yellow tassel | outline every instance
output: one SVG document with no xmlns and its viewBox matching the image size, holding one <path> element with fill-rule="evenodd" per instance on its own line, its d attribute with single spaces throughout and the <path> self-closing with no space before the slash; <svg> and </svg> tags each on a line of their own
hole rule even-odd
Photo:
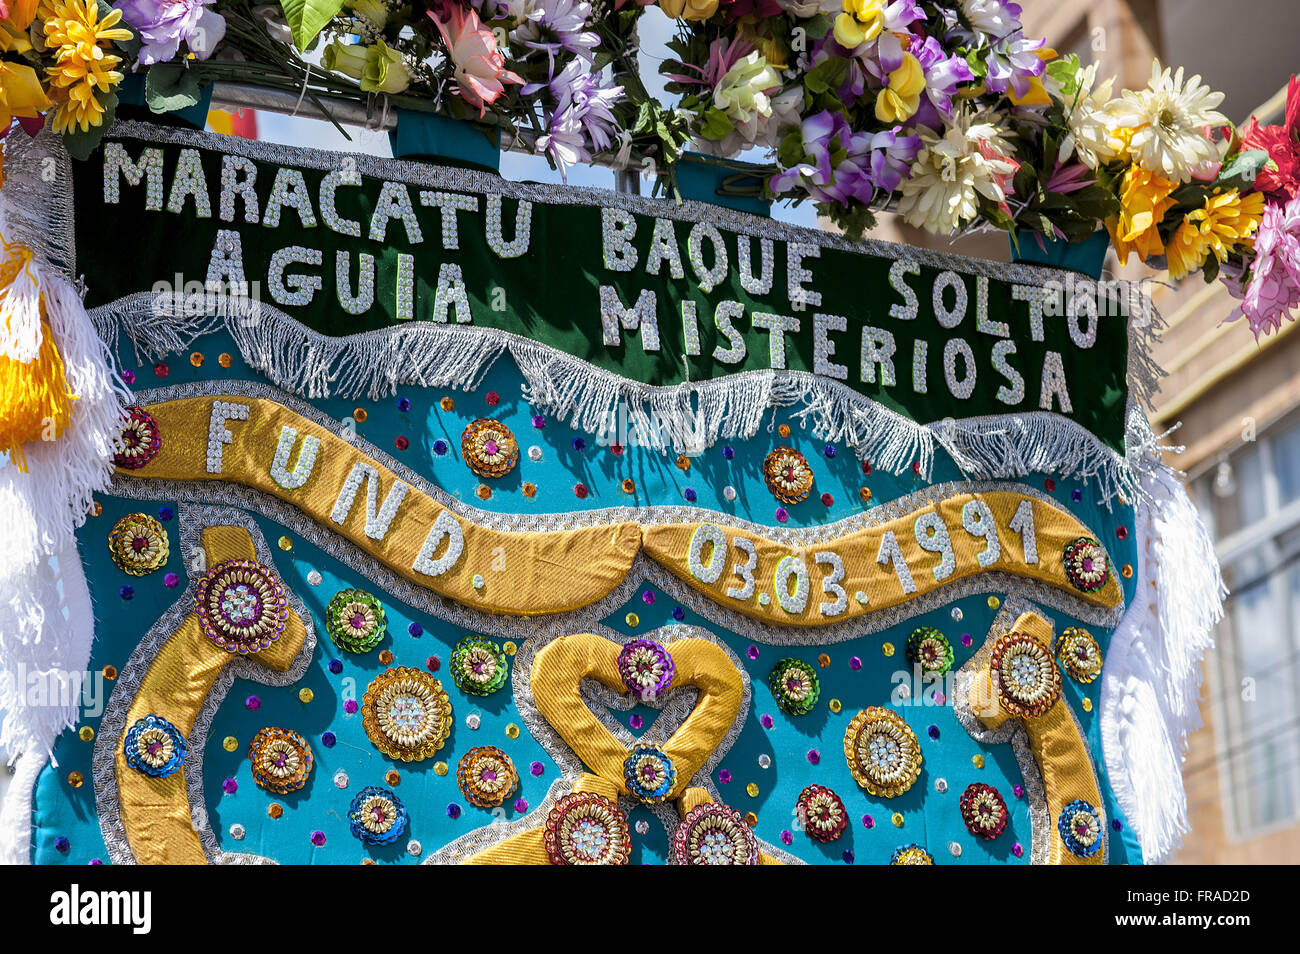
<svg viewBox="0 0 1300 954">
<path fill-rule="evenodd" d="M 0 451 L 7 451 L 13 464 L 26 473 L 27 467 L 22 445 L 33 440 L 52 441 L 61 436 L 70 422 L 71 402 L 77 398 L 69 393 L 63 360 L 55 343 L 48 323 L 42 320 L 42 342 L 37 360 L 24 363 L 0 355 Z"/>
</svg>

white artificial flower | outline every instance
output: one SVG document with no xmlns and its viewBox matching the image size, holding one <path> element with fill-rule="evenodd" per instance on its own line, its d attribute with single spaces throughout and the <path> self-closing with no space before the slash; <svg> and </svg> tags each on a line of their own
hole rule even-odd
<svg viewBox="0 0 1300 954">
<path fill-rule="evenodd" d="M 991 40 L 995 40 L 1010 36 L 1021 29 L 1021 23 L 1018 16 L 1019 9 L 1001 0 L 962 0 L 962 11 L 973 28 Z"/>
<path fill-rule="evenodd" d="M 698 137 L 693 147 L 701 152 L 723 158 L 730 158 L 752 147 L 775 149 L 784 135 L 790 128 L 800 126 L 803 101 L 802 88 L 794 87 L 770 98 L 770 109 L 766 116 L 756 113 L 749 122 L 736 124 L 732 132 L 721 140 L 709 140 Z"/>
<path fill-rule="evenodd" d="M 1066 120 L 1070 131 L 1061 144 L 1059 161 L 1064 162 L 1076 153 L 1080 161 L 1090 168 L 1094 169 L 1117 156 L 1121 144 L 1114 138 L 1112 130 L 1113 120 L 1107 109 L 1111 99 L 1114 76 L 1094 87 L 1098 64 L 1092 63 L 1079 73 L 1079 89 L 1075 95 L 1059 94 L 1066 110 Z"/>
<path fill-rule="evenodd" d="M 1146 88 L 1136 92 L 1127 90 L 1107 108 L 1115 126 L 1133 129 L 1128 150 L 1141 167 L 1176 183 L 1188 181 L 1196 171 L 1216 161 L 1220 154 L 1219 147 L 1203 133 L 1204 128 L 1227 125 L 1229 121 L 1217 108 L 1225 96 L 1202 83 L 1200 75 L 1193 75 L 1184 85 L 1184 70 L 1180 67 L 1174 74 L 1157 60 L 1153 65 L 1151 78 Z"/>
<path fill-rule="evenodd" d="M 1015 173 L 1016 164 L 1008 158 L 1011 152 L 1004 130 L 996 124 L 996 116 L 974 123 L 971 114 L 962 111 L 942 136 L 922 129 L 922 148 L 912 166 L 911 177 L 902 183 L 898 210 L 909 224 L 939 235 L 950 235 L 974 220 L 978 212 L 978 197 L 982 195 L 998 203 L 1007 199 L 1002 183 Z"/>
</svg>

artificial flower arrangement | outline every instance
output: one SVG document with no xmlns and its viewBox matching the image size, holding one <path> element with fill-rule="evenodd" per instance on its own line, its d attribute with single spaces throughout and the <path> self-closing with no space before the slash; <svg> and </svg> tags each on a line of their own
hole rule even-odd
<svg viewBox="0 0 1300 954">
<path fill-rule="evenodd" d="M 677 101 L 665 106 L 648 94 L 637 73 L 637 26 L 644 0 L 286 0 L 253 6 L 248 0 L 23 0 L 0 0 L 0 137 L 16 125 L 33 134 L 48 121 L 75 155 L 90 151 L 114 117 L 118 87 L 128 72 L 144 72 L 145 102 L 160 112 L 197 103 L 200 83 L 227 79 L 298 91 L 300 96 L 388 97 L 390 104 L 508 128 L 559 168 L 593 162 L 656 171 L 671 192 L 675 165 L 687 147 L 756 174 L 764 197 L 815 202 L 819 212 L 853 237 L 873 226 L 878 211 L 891 208 L 916 227 L 944 236 L 991 227 L 1009 231 L 1013 242 L 1081 241 L 1105 227 L 1122 263 L 1132 255 L 1178 279 L 1195 272 L 1227 282 L 1256 335 L 1274 329 L 1300 300 L 1300 206 L 1296 198 L 1299 94 L 1293 84 L 1283 126 L 1234 128 L 1217 109 L 1223 98 L 1199 80 L 1155 64 L 1147 87 L 1112 95 L 1113 82 L 1023 33 L 1016 4 L 1000 0 L 657 0 L 678 26 L 671 59 L 660 66 Z"/>
</svg>

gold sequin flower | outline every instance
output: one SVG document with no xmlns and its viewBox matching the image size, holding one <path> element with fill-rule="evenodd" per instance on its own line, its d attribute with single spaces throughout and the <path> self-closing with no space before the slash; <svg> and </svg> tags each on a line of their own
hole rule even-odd
<svg viewBox="0 0 1300 954">
<path fill-rule="evenodd" d="M 463 432 L 461 441 L 462 455 L 466 463 L 476 475 L 485 478 L 502 478 L 513 469 L 519 459 L 519 446 L 510 429 L 500 422 L 490 418 L 480 418 L 470 423 Z"/>
<path fill-rule="evenodd" d="M 990 665 L 1000 705 L 1008 713 L 1023 718 L 1035 718 L 1044 714 L 1056 703 L 1061 691 L 1060 672 L 1052 656 L 1042 644 L 1028 635 L 1012 632 L 1000 637 L 994 644 Z"/>
<path fill-rule="evenodd" d="M 871 794 L 880 797 L 893 797 L 903 794 L 913 785 L 920 773 L 922 757 L 917 735 L 898 714 L 887 708 L 874 706 L 861 710 L 850 723 L 844 738 L 843 748 L 847 763 L 856 782 Z"/>
<path fill-rule="evenodd" d="M 780 501 L 787 504 L 795 504 L 805 499 L 810 493 L 813 482 L 813 473 L 806 459 L 800 452 L 788 447 L 779 447 L 768 454 L 763 466 L 763 472 L 769 491 Z"/>
<path fill-rule="evenodd" d="M 125 516 L 116 523 L 109 535 L 108 544 L 114 561 L 124 572 L 136 576 L 143 576 L 160 568 L 167 562 L 169 555 L 169 540 L 165 528 L 152 516 L 142 513 L 133 513 Z"/>
<path fill-rule="evenodd" d="M 297 732 L 277 727 L 267 727 L 259 731 L 250 743 L 249 754 L 254 781 L 262 788 L 273 793 L 282 795 L 303 788 L 309 778 L 314 762 L 312 752 L 305 738 Z"/>
<path fill-rule="evenodd" d="M 494 746 L 482 746 L 469 749 L 459 762 L 457 773 L 457 781 L 461 791 L 470 803 L 480 808 L 492 808 L 500 805 L 518 788 L 519 780 L 517 771 L 512 761 L 506 753 Z"/>
<path fill-rule="evenodd" d="M 743 866 L 758 864 L 758 841 L 738 810 L 715 802 L 710 802 L 698 806 L 688 813 L 675 830 L 672 849 L 674 862 L 679 865 Z"/>
<path fill-rule="evenodd" d="M 362 698 L 362 718 L 364 731 L 376 748 L 391 758 L 408 762 L 426 760 L 442 748 L 451 731 L 452 708 L 448 697 L 439 680 L 421 670 L 405 667 L 387 669 L 370 683 Z"/>
<path fill-rule="evenodd" d="M 612 800 L 591 792 L 573 792 L 559 799 L 548 815 L 543 835 L 543 843 L 550 865 L 628 865 L 631 847 L 631 833 L 626 816 Z"/>
<path fill-rule="evenodd" d="M 1063 632 L 1056 642 L 1056 653 L 1061 665 L 1072 678 L 1081 683 L 1086 684 L 1092 683 L 1102 671 L 1102 658 L 1101 651 L 1096 639 L 1086 630 L 1078 627 L 1068 627 Z"/>
</svg>

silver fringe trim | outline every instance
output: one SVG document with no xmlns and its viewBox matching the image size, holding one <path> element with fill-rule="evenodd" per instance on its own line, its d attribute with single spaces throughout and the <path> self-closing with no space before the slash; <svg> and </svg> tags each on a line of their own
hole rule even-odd
<svg viewBox="0 0 1300 954">
<path fill-rule="evenodd" d="M 645 446 L 690 453 L 723 439 L 752 437 L 769 408 L 795 406 L 819 439 L 839 442 L 895 474 L 917 461 L 928 480 L 936 449 L 941 447 L 971 477 L 1017 477 L 1036 469 L 1082 479 L 1097 477 L 1104 502 L 1122 494 L 1131 500 L 1141 497 L 1141 454 L 1118 455 L 1070 419 L 1044 412 L 970 419 L 964 427 L 946 421 L 918 424 L 834 381 L 805 372 L 760 371 L 669 387 L 645 386 L 534 341 L 499 331 L 427 324 L 393 328 L 340 338 L 323 336 L 264 303 L 258 316 L 154 317 L 148 292 L 95 309 L 91 315 L 107 343 L 116 346 L 119 323 L 141 353 L 157 357 L 184 351 L 200 336 L 224 327 L 231 333 L 245 361 L 279 385 L 309 397 L 366 395 L 375 400 L 403 385 L 473 389 L 503 352 L 509 351 L 525 379 L 523 398 L 560 420 L 597 435 L 623 412 Z M 505 195 L 538 203 L 622 208 L 634 213 L 689 222 L 706 221 L 738 234 L 899 259 L 1004 281 L 1038 285 L 1065 280 L 1070 273 L 1033 265 L 991 262 L 939 251 L 870 240 L 854 243 L 841 235 L 781 223 L 705 203 L 666 201 L 587 188 L 511 182 L 487 172 L 272 144 L 138 122 L 118 122 L 113 137 L 177 144 L 304 168 L 334 169 L 348 157 L 364 175 L 440 189 Z M 31 185 L 10 217 L 20 220 L 19 236 L 73 278 L 75 273 L 70 161 L 59 138 L 46 135 L 12 148 L 11 173 Z M 1139 315 L 1128 321 L 1128 381 L 1133 402 L 1149 408 L 1161 374 L 1150 353 L 1163 319 L 1147 297 L 1135 292 L 1128 303 Z M 693 422 L 665 436 L 653 421 Z"/>
</svg>

